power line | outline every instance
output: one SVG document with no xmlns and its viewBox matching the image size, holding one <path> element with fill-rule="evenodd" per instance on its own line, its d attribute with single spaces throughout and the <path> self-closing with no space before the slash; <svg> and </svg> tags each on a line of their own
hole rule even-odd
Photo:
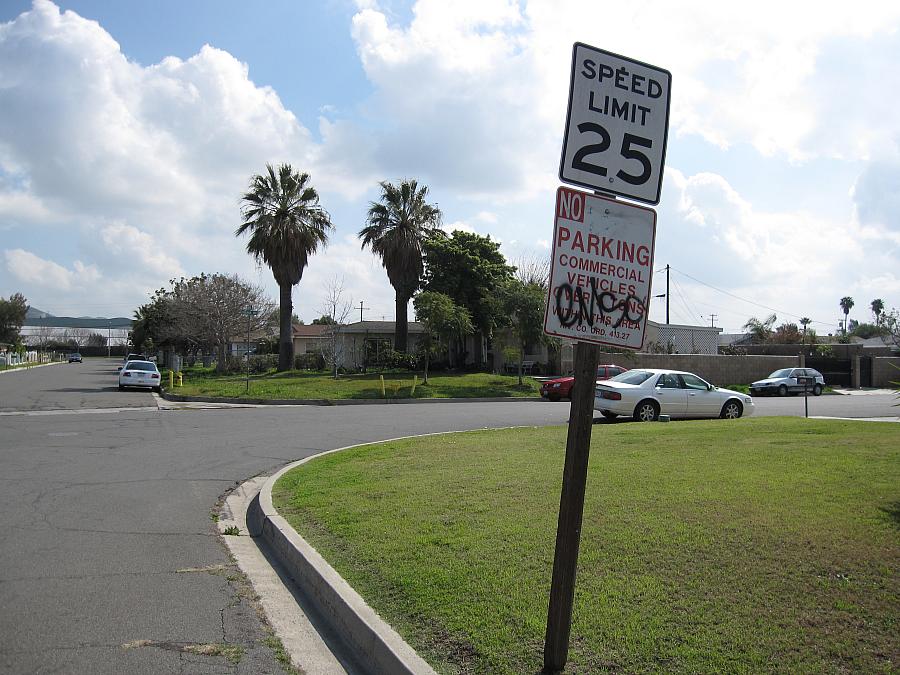
<svg viewBox="0 0 900 675">
<path fill-rule="evenodd" d="M 781 310 L 753 301 L 746 299 L 702 281 L 682 271 L 672 267 L 671 269 L 700 284 L 746 303 L 760 307 L 776 313 L 799 319 L 801 315 L 796 315 L 790 312 Z M 828 322 L 816 320 L 812 320 L 812 322 L 830 326 L 833 322 Z"/>
</svg>

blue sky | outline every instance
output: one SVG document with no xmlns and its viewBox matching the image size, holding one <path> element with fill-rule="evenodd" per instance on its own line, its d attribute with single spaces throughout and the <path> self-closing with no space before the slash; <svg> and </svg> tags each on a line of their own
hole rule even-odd
<svg viewBox="0 0 900 675">
<path fill-rule="evenodd" d="M 754 3 L 753 12 L 727 2 L 507 2 L 500 0 L 413 3 L 333 0 L 320 2 L 37 1 L 5 1 L 0 10 L 0 297 L 21 290 L 34 306 L 57 314 L 128 315 L 168 278 L 205 272 L 237 273 L 278 297 L 269 270 L 256 268 L 232 233 L 239 222 L 239 197 L 251 175 L 284 160 L 309 173 L 337 227 L 327 249 L 314 257 L 293 295 L 296 310 L 307 322 L 322 313 L 327 287 L 339 282 L 349 303 L 370 306 L 366 319 L 394 318 L 393 292 L 379 263 L 355 238 L 380 181 L 414 177 L 428 185 L 449 229 L 460 228 L 493 236 L 509 258 L 548 257 L 572 43 L 580 41 L 666 68 L 672 72 L 672 111 L 656 247 L 656 268 L 672 265 L 672 322 L 714 324 L 736 332 L 749 317 L 777 313 L 779 323 L 809 316 L 820 334 L 836 329 L 843 295 L 856 299 L 851 318 L 870 320 L 870 300 L 881 297 L 888 308 L 900 306 L 900 123 L 895 113 L 900 89 L 900 10 L 889 3 Z M 663 319 L 665 303 L 654 301 L 650 318 Z M 663 292 L 664 274 L 656 275 L 654 293 Z"/>
</svg>

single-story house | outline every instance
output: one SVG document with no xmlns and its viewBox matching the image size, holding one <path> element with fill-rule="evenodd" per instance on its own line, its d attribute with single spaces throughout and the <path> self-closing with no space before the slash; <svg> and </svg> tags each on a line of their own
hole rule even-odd
<svg viewBox="0 0 900 675">
<path fill-rule="evenodd" d="M 378 357 L 383 352 L 394 348 L 395 321 L 361 321 L 337 326 L 329 325 L 294 325 L 293 336 L 295 355 L 313 352 L 328 354 L 334 349 L 338 366 L 351 370 L 358 370 Z M 424 331 L 423 325 L 417 322 L 408 322 L 407 352 L 414 352 Z"/>
</svg>

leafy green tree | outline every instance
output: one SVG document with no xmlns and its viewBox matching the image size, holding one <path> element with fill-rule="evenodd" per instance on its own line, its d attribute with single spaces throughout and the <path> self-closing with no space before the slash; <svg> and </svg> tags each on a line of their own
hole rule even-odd
<svg viewBox="0 0 900 675">
<path fill-rule="evenodd" d="M 851 322 L 852 331 L 852 335 L 864 339 L 868 339 L 888 334 L 888 331 L 881 325 L 866 323 L 857 323 Z"/>
<path fill-rule="evenodd" d="M 515 278 L 506 284 L 504 291 L 503 307 L 506 314 L 509 318 L 509 324 L 513 335 L 517 342 L 519 356 L 518 373 L 518 385 L 523 385 L 523 367 L 522 363 L 526 352 L 526 345 L 544 342 L 543 323 L 546 301 L 546 291 L 539 282 L 525 283 Z"/>
<path fill-rule="evenodd" d="M 444 293 L 470 312 L 475 329 L 489 339 L 498 327 L 506 324 L 508 320 L 504 311 L 502 291 L 513 278 L 515 268 L 508 265 L 505 258 L 499 249 L 499 243 L 492 241 L 490 237 L 456 230 L 450 236 L 441 231 L 434 232 L 425 243 L 425 271 L 423 279 L 424 290 Z M 480 352 L 475 358 L 481 359 Z"/>
<path fill-rule="evenodd" d="M 333 226 L 328 212 L 320 205 L 318 193 L 310 183 L 309 174 L 294 171 L 289 164 L 282 164 L 276 169 L 268 163 L 266 173 L 251 177 L 249 191 L 242 196 L 242 223 L 235 231 L 236 236 L 250 233 L 246 249 L 256 260 L 269 266 L 279 287 L 280 318 L 279 323 L 279 353 L 278 372 L 290 369 L 293 363 L 292 312 L 293 308 L 291 295 L 293 287 L 299 283 L 310 256 L 314 254 L 320 245 L 325 246 Z"/>
<path fill-rule="evenodd" d="M 428 186 L 419 186 L 416 180 L 404 180 L 398 186 L 385 181 L 380 183 L 382 193 L 379 202 L 371 202 L 365 225 L 359 232 L 363 249 L 367 246 L 381 259 L 395 293 L 395 350 L 406 353 L 408 342 L 408 302 L 420 285 L 423 272 L 423 245 L 426 237 L 441 225 L 441 212 L 436 204 L 430 204 L 426 201 Z"/>
<path fill-rule="evenodd" d="M 854 302 L 853 298 L 849 296 L 844 296 L 840 301 L 840 306 L 843 312 L 845 317 L 843 327 L 844 335 L 846 336 L 848 329 L 848 317 L 850 309 L 854 306 Z"/>
<path fill-rule="evenodd" d="M 772 327 L 777 319 L 776 315 L 772 314 L 764 320 L 760 320 L 756 317 L 752 317 L 744 324 L 743 329 L 750 333 L 752 341 L 756 343 L 764 343 L 769 341 L 772 336 Z"/>
<path fill-rule="evenodd" d="M 872 301 L 870 306 L 874 316 L 876 325 L 880 325 L 881 321 L 881 316 L 884 311 L 884 302 L 881 298 L 872 300 Z"/>
<path fill-rule="evenodd" d="M 450 297 L 442 293 L 424 291 L 416 296 L 413 301 L 416 318 L 424 326 L 424 332 L 420 345 L 424 359 L 424 383 L 428 384 L 428 374 L 431 357 L 435 354 L 455 336 L 463 336 L 471 334 L 474 330 L 470 314 L 466 309 L 455 304 Z"/>
<path fill-rule="evenodd" d="M 312 320 L 312 325 L 335 325 L 338 323 L 331 315 L 324 314 L 316 319 Z"/>
<path fill-rule="evenodd" d="M 20 293 L 14 293 L 7 299 L 0 297 L 0 343 L 4 343 L 12 345 L 17 343 L 19 336 L 19 332 L 25 320 L 26 314 L 28 307 L 25 297 Z"/>
</svg>

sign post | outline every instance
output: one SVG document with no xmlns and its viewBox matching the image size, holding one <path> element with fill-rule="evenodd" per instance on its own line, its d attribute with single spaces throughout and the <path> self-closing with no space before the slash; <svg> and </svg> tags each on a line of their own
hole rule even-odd
<svg viewBox="0 0 900 675">
<path fill-rule="evenodd" d="M 651 209 L 617 201 L 613 198 L 560 187 L 557 192 L 550 283 L 543 329 L 548 334 L 575 340 L 573 388 L 544 649 L 544 673 L 560 673 L 567 662 L 591 437 L 596 376 L 600 344 L 636 350 L 643 346 L 651 292 L 657 214 Z M 667 138 L 671 77 L 670 72 L 577 42 L 573 48 L 569 103 L 559 176 L 565 182 L 651 204 L 659 203 Z"/>
<path fill-rule="evenodd" d="M 815 384 L 815 378 L 807 376 L 798 376 L 797 378 L 798 384 L 803 385 L 804 390 L 805 412 L 805 417 L 808 418 L 808 400 L 809 386 Z"/>
</svg>

